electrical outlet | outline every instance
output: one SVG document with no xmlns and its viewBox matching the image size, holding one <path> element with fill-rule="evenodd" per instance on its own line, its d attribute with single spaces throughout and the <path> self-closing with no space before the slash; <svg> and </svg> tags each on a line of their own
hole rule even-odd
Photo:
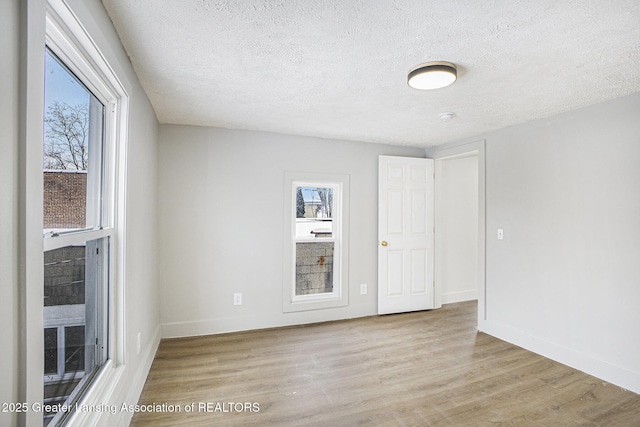
<svg viewBox="0 0 640 427">
<path fill-rule="evenodd" d="M 367 287 L 369 286 L 365 283 L 361 284 L 360 285 L 360 294 L 362 295 L 366 295 L 368 292 Z"/>
<path fill-rule="evenodd" d="M 498 240 L 503 240 L 504 238 L 504 233 L 503 229 L 497 229 L 497 236 Z"/>
<path fill-rule="evenodd" d="M 242 293 L 234 293 L 233 298 L 233 305 L 242 305 Z"/>
<path fill-rule="evenodd" d="M 136 342 L 136 354 L 139 355 L 141 350 L 141 332 L 138 332 Z"/>
</svg>

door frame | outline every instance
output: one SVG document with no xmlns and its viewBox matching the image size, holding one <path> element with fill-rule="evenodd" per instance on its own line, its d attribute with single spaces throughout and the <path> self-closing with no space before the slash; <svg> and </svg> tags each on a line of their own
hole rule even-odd
<svg viewBox="0 0 640 427">
<path fill-rule="evenodd" d="M 434 159 L 437 165 L 438 160 L 461 156 L 466 154 L 477 153 L 478 161 L 478 263 L 477 279 L 478 293 L 478 329 L 482 330 L 487 318 L 486 291 L 486 175 L 485 148 L 486 144 L 485 140 L 471 141 L 473 142 L 447 144 L 430 148 L 426 150 L 427 157 Z M 436 281 L 435 285 L 436 299 L 438 301 L 441 295 L 442 289 L 441 285 Z M 435 258 L 439 256 L 436 248 Z M 438 179 L 437 174 L 438 169 L 436 166 L 436 179 Z"/>
</svg>

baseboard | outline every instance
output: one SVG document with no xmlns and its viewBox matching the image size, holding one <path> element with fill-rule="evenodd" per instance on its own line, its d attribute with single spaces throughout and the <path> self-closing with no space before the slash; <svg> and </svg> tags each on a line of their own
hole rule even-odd
<svg viewBox="0 0 640 427">
<path fill-rule="evenodd" d="M 287 326 L 300 325 L 307 323 L 313 323 L 324 320 L 290 321 L 292 322 L 280 321 L 276 321 L 266 316 L 249 316 L 251 317 L 237 318 L 211 319 L 195 321 L 169 323 L 161 325 L 161 331 L 162 338 L 175 338 L 219 334 L 243 331 Z"/>
<path fill-rule="evenodd" d="M 474 300 L 478 299 L 478 289 L 470 289 L 468 290 L 454 292 L 444 293 L 441 296 L 441 300 L 442 304 L 447 304 L 460 302 Z"/>
<path fill-rule="evenodd" d="M 190 321 L 165 323 L 161 325 L 161 338 L 173 338 L 216 334 L 252 330 L 317 323 L 369 316 L 377 314 L 364 310 L 358 311 L 346 306 L 328 310 L 314 310 L 281 314 L 262 314 L 220 318 L 215 318 Z"/>
<path fill-rule="evenodd" d="M 144 354 L 142 362 L 134 376 L 131 383 L 127 384 L 128 392 L 124 401 L 119 404 L 125 403 L 128 405 L 133 405 L 137 404 L 142 391 L 155 356 L 161 339 L 161 329 L 159 324 L 154 333 L 152 344 L 149 346 Z M 130 423 L 133 416 L 133 412 L 124 411 L 120 411 L 116 426 L 128 426 Z"/>
<path fill-rule="evenodd" d="M 478 327 L 479 331 L 484 332 L 495 337 L 533 352 L 583 372 L 640 395 L 640 373 L 629 370 L 595 358 L 587 354 L 582 353 L 556 343 L 551 342 L 497 322 L 489 320 L 480 320 Z"/>
</svg>

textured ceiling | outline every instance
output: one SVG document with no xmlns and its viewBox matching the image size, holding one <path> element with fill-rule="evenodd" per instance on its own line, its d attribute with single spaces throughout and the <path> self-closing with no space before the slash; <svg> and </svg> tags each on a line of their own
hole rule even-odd
<svg viewBox="0 0 640 427">
<path fill-rule="evenodd" d="M 257 130 L 340 139 L 430 147 L 640 91 L 640 6 L 637 0 L 536 0 L 473 1 L 399 0 L 235 0 L 102 0 L 161 122 Z M 418 91 L 407 86 L 406 75 L 413 66 L 433 59 L 457 63 L 460 77 L 452 86 L 434 91 Z M 455 112 L 454 120 L 442 123 L 438 113 Z"/>
</svg>

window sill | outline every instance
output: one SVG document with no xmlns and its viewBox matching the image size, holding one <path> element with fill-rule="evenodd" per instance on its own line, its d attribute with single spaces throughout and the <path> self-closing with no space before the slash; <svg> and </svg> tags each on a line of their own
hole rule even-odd
<svg viewBox="0 0 640 427">
<path fill-rule="evenodd" d="M 109 402 L 124 371 L 124 365 L 116 365 L 112 360 L 108 360 L 94 380 L 92 385 L 85 393 L 82 399 L 78 402 L 77 407 L 81 408 L 86 405 L 87 410 L 73 413 L 70 417 L 66 425 L 70 427 L 76 426 L 81 427 L 97 425 L 102 414 L 105 413 L 110 413 L 114 404 Z M 116 411 L 121 410 L 116 404 Z"/>
</svg>

